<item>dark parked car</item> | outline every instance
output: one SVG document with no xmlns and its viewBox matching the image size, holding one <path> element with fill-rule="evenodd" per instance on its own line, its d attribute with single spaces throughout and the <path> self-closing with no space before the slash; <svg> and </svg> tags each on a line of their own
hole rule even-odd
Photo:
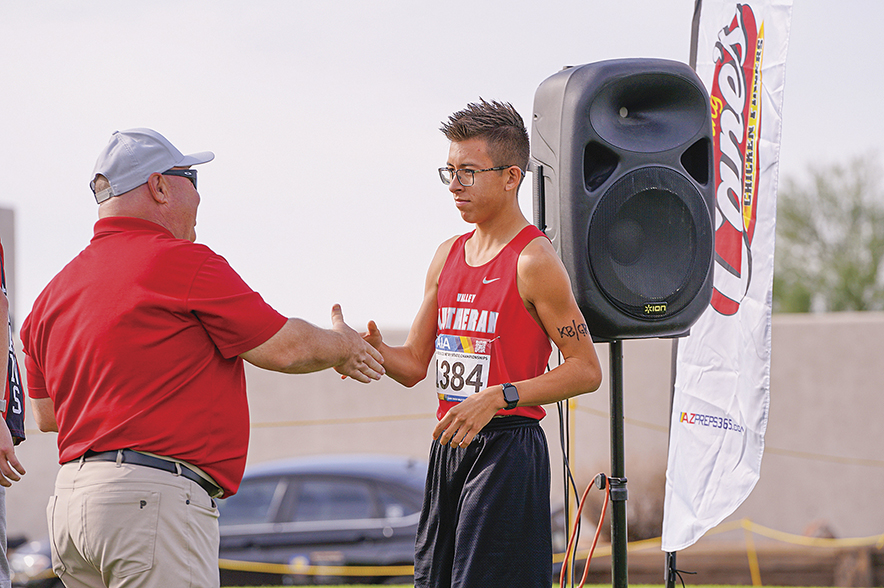
<svg viewBox="0 0 884 588">
<path fill-rule="evenodd" d="M 56 577 L 52 570 L 50 545 L 49 538 L 40 540 L 30 541 L 10 550 L 8 557 L 10 566 L 11 578 L 13 588 L 63 588 L 61 581 Z"/>
<path fill-rule="evenodd" d="M 219 501 L 221 539 L 220 568 L 222 586 L 273 584 L 404 583 L 411 583 L 410 568 L 413 564 L 415 533 L 421 507 L 427 464 L 407 458 L 364 455 L 348 457 L 330 456 L 294 459 L 263 464 L 248 468 L 237 495 Z M 9 554 L 15 588 L 61 588 L 61 583 L 52 573 L 49 539 L 23 544 Z M 310 571 L 309 566 L 371 566 L 363 570 L 373 575 L 349 577 L 340 573 L 291 573 L 295 571 Z M 302 570 L 288 570 L 290 564 Z"/>
<path fill-rule="evenodd" d="M 222 585 L 362 583 L 407 583 L 413 580 L 408 566 L 413 566 L 415 533 L 422 503 L 427 464 L 409 458 L 362 455 L 358 456 L 325 456 L 293 459 L 263 464 L 248 468 L 237 495 L 219 501 L 221 538 L 220 552 Z M 347 570 L 324 569 L 318 576 L 315 566 L 369 566 L 363 570 L 367 575 L 348 575 Z"/>
</svg>

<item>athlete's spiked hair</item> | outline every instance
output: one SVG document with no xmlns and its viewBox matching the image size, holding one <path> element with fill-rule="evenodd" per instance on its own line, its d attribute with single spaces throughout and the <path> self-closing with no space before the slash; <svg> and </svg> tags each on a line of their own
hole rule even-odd
<svg viewBox="0 0 884 588">
<path fill-rule="evenodd" d="M 480 137 L 487 142 L 490 155 L 495 165 L 515 165 L 526 171 L 530 154 L 529 137 L 522 118 L 511 104 L 494 101 L 489 102 L 480 97 L 479 102 L 468 104 L 466 108 L 452 114 L 440 129 L 450 141 L 458 142 Z"/>
</svg>

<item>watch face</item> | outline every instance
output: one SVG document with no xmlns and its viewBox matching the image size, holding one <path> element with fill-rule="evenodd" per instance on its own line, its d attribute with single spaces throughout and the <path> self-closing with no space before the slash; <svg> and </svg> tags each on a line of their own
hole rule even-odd
<svg viewBox="0 0 884 588">
<path fill-rule="evenodd" d="M 519 399 L 517 388 L 511 384 L 504 384 L 503 387 L 504 400 L 508 403 L 508 409 L 514 408 Z"/>
</svg>

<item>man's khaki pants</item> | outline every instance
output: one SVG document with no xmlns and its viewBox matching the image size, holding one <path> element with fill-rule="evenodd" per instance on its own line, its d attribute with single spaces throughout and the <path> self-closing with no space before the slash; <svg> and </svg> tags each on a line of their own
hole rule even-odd
<svg viewBox="0 0 884 588">
<path fill-rule="evenodd" d="M 218 513 L 215 503 L 199 485 L 184 477 L 149 467 L 109 462 L 89 462 L 73 461 L 62 466 L 57 477 L 54 496 L 50 497 L 47 512 L 52 548 L 53 569 L 67 588 L 214 588 L 219 586 L 219 542 Z"/>
</svg>

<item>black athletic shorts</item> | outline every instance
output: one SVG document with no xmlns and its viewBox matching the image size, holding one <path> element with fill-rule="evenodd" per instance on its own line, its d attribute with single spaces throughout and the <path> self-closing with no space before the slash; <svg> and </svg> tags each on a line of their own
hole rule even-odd
<svg viewBox="0 0 884 588">
<path fill-rule="evenodd" d="M 524 417 L 513 416 L 493 419 L 466 448 L 454 448 L 434 442 L 431 448 L 425 498 L 417 535 L 415 561 L 415 588 L 550 588 L 552 579 L 552 561 L 550 503 L 550 470 L 548 449 L 544 433 L 537 420 Z"/>
</svg>

